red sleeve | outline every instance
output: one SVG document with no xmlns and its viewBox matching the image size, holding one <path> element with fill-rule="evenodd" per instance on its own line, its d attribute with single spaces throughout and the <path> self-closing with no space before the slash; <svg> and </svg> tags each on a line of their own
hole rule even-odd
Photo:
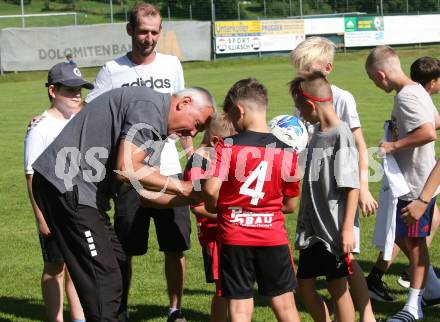
<svg viewBox="0 0 440 322">
<path fill-rule="evenodd" d="M 282 168 L 282 172 L 284 184 L 283 191 L 283 195 L 290 198 L 300 196 L 300 173 L 297 160 L 297 153 L 289 150 L 284 150 L 282 164 L 283 162 Z"/>
<path fill-rule="evenodd" d="M 228 175 L 232 149 L 229 144 L 225 143 L 222 139 L 216 147 L 216 158 L 212 162 L 210 168 L 214 169 L 213 176 L 217 177 L 223 181 L 227 179 Z"/>
</svg>

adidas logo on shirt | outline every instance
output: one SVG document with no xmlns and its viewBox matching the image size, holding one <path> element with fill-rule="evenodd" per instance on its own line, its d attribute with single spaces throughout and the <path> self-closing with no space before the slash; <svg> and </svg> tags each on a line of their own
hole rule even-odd
<svg viewBox="0 0 440 322">
<path fill-rule="evenodd" d="M 136 79 L 136 81 L 129 83 L 124 83 L 120 86 L 122 87 L 137 86 L 143 86 L 155 89 L 171 88 L 171 83 L 170 79 L 159 79 L 161 78 L 155 79 L 151 76 L 150 78 L 145 80 L 141 77 Z"/>
</svg>

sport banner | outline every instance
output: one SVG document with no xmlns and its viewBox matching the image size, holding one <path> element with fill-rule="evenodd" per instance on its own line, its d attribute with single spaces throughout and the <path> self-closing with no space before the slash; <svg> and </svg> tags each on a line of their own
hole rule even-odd
<svg viewBox="0 0 440 322">
<path fill-rule="evenodd" d="M 215 42 L 217 54 L 239 53 L 278 51 L 286 51 L 294 49 L 297 45 L 305 39 L 304 24 L 304 20 L 296 19 L 286 19 L 282 20 L 261 20 L 239 21 L 221 21 L 215 22 Z"/>
<path fill-rule="evenodd" d="M 127 35 L 125 23 L 117 23 L 113 24 L 89 25 L 58 27 L 30 28 L 8 28 L 0 30 L 0 58 L 1 68 L 6 71 L 48 70 L 55 64 L 66 60 L 65 56 L 69 54 L 80 67 L 101 66 L 108 61 L 125 54 L 131 50 L 131 38 Z M 211 23 L 199 21 L 181 21 L 172 22 L 164 21 L 160 39 L 156 49 L 160 52 L 177 56 L 181 61 L 202 60 L 211 60 Z"/>
<path fill-rule="evenodd" d="M 373 46 L 380 45 L 384 44 L 385 36 L 384 26 L 384 22 L 383 17 L 379 16 L 361 16 L 357 17 L 344 17 L 344 27 L 345 31 L 344 36 L 345 47 L 352 47 Z"/>
</svg>

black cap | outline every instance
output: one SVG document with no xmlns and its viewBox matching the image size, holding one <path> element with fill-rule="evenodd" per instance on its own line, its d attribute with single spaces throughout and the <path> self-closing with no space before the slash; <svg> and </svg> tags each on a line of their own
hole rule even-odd
<svg viewBox="0 0 440 322">
<path fill-rule="evenodd" d="M 76 64 L 72 62 L 63 62 L 55 65 L 49 70 L 48 77 L 48 82 L 46 83 L 46 87 L 53 84 L 60 84 L 69 87 L 83 87 L 87 89 L 93 89 L 94 85 L 83 79 L 80 71 Z"/>
</svg>

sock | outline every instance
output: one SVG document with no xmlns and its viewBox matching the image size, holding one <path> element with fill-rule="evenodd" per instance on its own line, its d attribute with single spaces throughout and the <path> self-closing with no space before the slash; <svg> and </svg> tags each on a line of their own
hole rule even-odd
<svg viewBox="0 0 440 322">
<path fill-rule="evenodd" d="M 372 278 L 381 280 L 385 272 L 375 267 L 373 267 L 367 278 Z"/>
<path fill-rule="evenodd" d="M 440 296 L 440 282 L 437 277 L 433 268 L 430 264 L 426 278 L 425 288 L 424 297 L 427 299 L 432 299 L 439 298 Z"/>
<path fill-rule="evenodd" d="M 181 309 L 175 308 L 169 308 L 168 316 L 169 316 L 175 312 L 175 311 L 179 311 Z"/>
<path fill-rule="evenodd" d="M 422 294 L 423 296 L 424 289 L 419 289 L 411 288 L 409 289 L 408 298 L 403 310 L 409 312 L 417 319 L 422 319 L 423 317 L 423 312 L 421 306 Z"/>
<path fill-rule="evenodd" d="M 82 320 L 72 320 L 72 322 L 86 322 L 86 320 L 84 319 L 80 319 Z"/>
</svg>

